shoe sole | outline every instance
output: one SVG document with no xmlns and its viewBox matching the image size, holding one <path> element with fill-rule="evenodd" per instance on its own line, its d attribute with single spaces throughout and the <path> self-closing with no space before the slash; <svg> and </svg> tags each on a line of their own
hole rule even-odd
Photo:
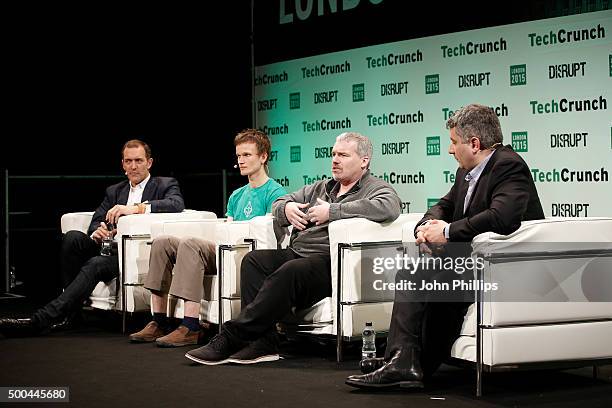
<svg viewBox="0 0 612 408">
<path fill-rule="evenodd" d="M 228 362 L 229 358 L 227 358 L 223 360 L 215 361 L 211 361 L 199 359 L 190 355 L 186 352 L 185 357 L 197 363 L 205 365 L 217 365 L 224 364 Z"/>
<path fill-rule="evenodd" d="M 132 338 L 130 337 L 129 339 L 130 343 L 148 343 L 155 342 L 156 340 L 155 338 L 153 339 L 135 338 Z"/>
<path fill-rule="evenodd" d="M 391 383 L 383 384 L 379 384 L 365 383 L 348 380 L 346 380 L 344 384 L 358 388 L 367 389 L 379 389 L 400 388 L 407 389 L 420 388 L 424 388 L 423 382 L 417 381 L 402 381 Z"/>
<path fill-rule="evenodd" d="M 257 358 L 249 360 L 233 358 L 230 357 L 228 360 L 229 363 L 232 363 L 244 365 L 255 364 L 263 362 L 268 362 L 277 361 L 281 358 L 280 357 L 277 353 L 276 355 L 271 355 L 261 356 Z"/>
</svg>

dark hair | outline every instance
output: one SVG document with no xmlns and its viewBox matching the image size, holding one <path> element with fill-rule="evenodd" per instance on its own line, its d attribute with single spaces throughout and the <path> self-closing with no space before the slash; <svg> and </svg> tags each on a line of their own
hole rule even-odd
<svg viewBox="0 0 612 408">
<path fill-rule="evenodd" d="M 123 154 L 126 148 L 132 148 L 143 147 L 145 154 L 146 158 L 149 159 L 152 157 L 151 153 L 151 149 L 148 144 L 140 140 L 136 139 L 132 139 L 132 140 L 127 141 L 124 145 L 121 151 L 122 157 L 123 159 Z"/>
<path fill-rule="evenodd" d="M 447 129 L 455 128 L 455 133 L 462 141 L 462 143 L 467 143 L 472 136 L 480 139 L 481 149 L 487 149 L 503 142 L 503 136 L 498 116 L 492 108 L 487 106 L 476 104 L 470 104 L 459 109 L 448 119 L 446 125 Z"/>
<path fill-rule="evenodd" d="M 256 145 L 258 154 L 261 155 L 264 153 L 267 155 L 264 165 L 267 168 L 271 153 L 271 144 L 268 136 L 263 132 L 259 130 L 250 128 L 243 130 L 236 135 L 234 141 L 234 145 L 237 146 L 244 143 L 253 143 Z"/>
</svg>

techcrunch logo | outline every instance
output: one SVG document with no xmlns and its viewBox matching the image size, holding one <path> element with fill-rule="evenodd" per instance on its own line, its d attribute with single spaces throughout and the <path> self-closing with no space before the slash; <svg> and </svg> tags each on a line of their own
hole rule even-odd
<svg viewBox="0 0 612 408">
<path fill-rule="evenodd" d="M 552 207 L 551 216 L 556 217 L 588 217 L 588 208 L 590 205 L 590 203 L 552 203 Z"/>
<path fill-rule="evenodd" d="M 461 43 L 457 46 L 451 47 L 443 44 L 441 47 L 443 58 L 447 58 L 468 55 L 474 55 L 494 52 L 507 51 L 507 43 L 502 36 L 499 40 L 479 43 L 469 42 L 465 43 Z"/>
<path fill-rule="evenodd" d="M 504 102 L 499 106 L 491 106 L 491 107 L 495 112 L 498 117 L 507 117 L 509 114 L 507 104 L 506 106 Z M 454 113 L 454 111 L 449 108 L 445 107 L 446 108 L 442 108 L 443 115 L 445 121 L 449 119 Z"/>
<path fill-rule="evenodd" d="M 420 170 L 418 173 L 410 174 L 399 174 L 395 172 L 389 173 L 385 172 L 381 175 L 376 175 L 372 173 L 373 176 L 380 178 L 387 182 L 391 184 L 425 184 L 425 179 L 424 175 Z"/>
<path fill-rule="evenodd" d="M 454 171 L 444 170 L 443 172 L 444 178 L 444 182 L 447 183 L 454 183 L 456 178 L 456 175 Z"/>
<path fill-rule="evenodd" d="M 423 55 L 420 49 L 417 50 L 411 53 L 397 54 L 391 53 L 377 57 L 366 57 L 367 62 L 367 66 L 369 69 L 388 66 L 404 64 L 408 63 L 419 62 L 423 61 Z"/>
<path fill-rule="evenodd" d="M 320 104 L 324 103 L 337 102 L 337 100 L 338 90 L 329 90 L 331 91 L 315 92 L 314 95 L 314 104 Z"/>
<path fill-rule="evenodd" d="M 561 170 L 555 169 L 548 171 L 541 170 L 536 168 L 531 169 L 533 179 L 537 182 L 609 182 L 609 172 L 603 167 L 598 170 L 572 170 L 565 168 Z"/>
<path fill-rule="evenodd" d="M 549 65 L 549 79 L 566 78 L 575 77 L 579 75 L 584 77 L 585 71 L 586 61 L 579 62 L 568 63 L 553 65 Z"/>
<path fill-rule="evenodd" d="M 401 124 L 420 123 L 424 121 L 424 116 L 420 110 L 415 113 L 384 113 L 380 116 L 376 116 L 372 114 L 367 115 L 368 122 L 368 126 L 377 126 L 396 125 Z"/>
<path fill-rule="evenodd" d="M 284 178 L 275 178 L 275 181 L 279 183 L 281 186 L 285 187 L 289 187 L 290 185 L 289 179 L 288 179 L 286 175 Z"/>
<path fill-rule="evenodd" d="M 568 133 L 550 134 L 550 148 L 568 148 L 583 147 L 587 147 L 587 140 L 588 132 L 580 132 L 576 133 Z"/>
<path fill-rule="evenodd" d="M 351 67 L 349 62 L 345 60 L 344 63 L 332 65 L 321 64 L 310 68 L 306 67 L 301 68 L 303 79 L 306 78 L 325 76 L 330 75 L 347 72 L 350 72 Z"/>
<path fill-rule="evenodd" d="M 255 79 L 255 86 L 272 84 L 282 82 L 288 81 L 288 75 L 286 71 L 281 72 L 283 73 L 272 74 L 268 74 L 258 75 Z"/>
<path fill-rule="evenodd" d="M 402 94 L 407 94 L 408 88 L 408 81 L 401 82 L 397 82 L 384 84 L 381 84 L 381 96 L 386 96 Z"/>
<path fill-rule="evenodd" d="M 275 98 L 273 99 L 264 100 L 260 101 L 257 101 L 257 110 L 260 111 L 271 110 L 276 108 L 277 106 L 277 99 Z"/>
<path fill-rule="evenodd" d="M 551 31 L 547 34 L 529 33 L 528 36 L 530 40 L 530 47 L 539 46 L 544 46 L 575 42 L 592 40 L 601 38 L 605 38 L 605 28 L 598 24 L 597 27 L 593 27 L 589 28 L 572 30 L 560 29 L 556 32 Z"/>
<path fill-rule="evenodd" d="M 318 181 L 325 180 L 330 178 L 330 176 L 323 174 L 324 175 L 319 175 L 313 176 L 303 175 L 303 183 L 306 185 L 312 184 Z"/>
<path fill-rule="evenodd" d="M 351 127 L 351 122 L 350 118 L 346 117 L 345 119 L 339 120 L 329 120 L 325 119 L 321 120 L 316 120 L 313 122 L 302 121 L 303 129 L 304 132 L 312 132 L 332 130 L 346 129 Z"/>
<path fill-rule="evenodd" d="M 565 112 L 607 110 L 607 101 L 602 95 L 598 99 L 570 100 L 564 98 L 559 101 L 552 99 L 551 102 L 544 103 L 540 103 L 537 101 L 529 101 L 532 109 L 532 114 L 537 114 Z"/>
<path fill-rule="evenodd" d="M 481 73 L 476 73 L 460 75 L 458 77 L 458 88 L 471 87 L 479 87 L 484 85 L 488 86 L 490 83 L 490 72 L 479 72 Z"/>
<path fill-rule="evenodd" d="M 268 135 L 270 135 L 289 134 L 289 129 L 287 124 L 286 123 L 284 124 L 280 126 L 267 126 L 267 125 L 260 128 L 258 129 Z"/>
</svg>

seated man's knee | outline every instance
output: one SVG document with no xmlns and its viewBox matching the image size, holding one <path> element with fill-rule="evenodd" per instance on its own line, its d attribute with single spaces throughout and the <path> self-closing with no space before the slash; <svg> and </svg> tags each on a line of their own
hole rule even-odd
<svg viewBox="0 0 612 408">
<path fill-rule="evenodd" d="M 63 237 L 62 242 L 62 248 L 65 250 L 73 249 L 77 249 L 81 247 L 84 240 L 89 240 L 90 238 L 84 233 L 80 231 L 76 230 L 72 230 L 66 232 Z"/>
<path fill-rule="evenodd" d="M 151 248 L 152 251 L 157 250 L 161 250 L 169 247 L 172 237 L 169 235 L 162 235 L 158 237 L 157 237 L 152 241 Z"/>
</svg>

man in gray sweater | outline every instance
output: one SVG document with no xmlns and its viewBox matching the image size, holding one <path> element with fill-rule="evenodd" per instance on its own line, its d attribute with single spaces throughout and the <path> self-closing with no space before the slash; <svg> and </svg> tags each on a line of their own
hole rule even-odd
<svg viewBox="0 0 612 408">
<path fill-rule="evenodd" d="M 192 361 L 207 365 L 215 365 L 229 362 L 247 364 L 278 360 L 278 342 L 275 324 L 290 312 L 292 307 L 299 309 L 306 308 L 331 295 L 331 268 L 328 227 L 330 222 L 346 218 L 361 217 L 377 222 L 391 222 L 399 216 L 401 201 L 394 189 L 387 183 L 369 174 L 369 168 L 372 152 L 372 143 L 360 133 L 348 132 L 338 136 L 332 152 L 332 169 L 333 179 L 320 181 L 302 188 L 296 192 L 279 197 L 273 204 L 273 215 L 280 226 L 294 226 L 288 249 L 252 251 L 243 259 L 241 269 L 241 312 L 238 317 L 223 324 L 222 329 L 207 345 L 188 352 L 185 356 Z"/>
</svg>

